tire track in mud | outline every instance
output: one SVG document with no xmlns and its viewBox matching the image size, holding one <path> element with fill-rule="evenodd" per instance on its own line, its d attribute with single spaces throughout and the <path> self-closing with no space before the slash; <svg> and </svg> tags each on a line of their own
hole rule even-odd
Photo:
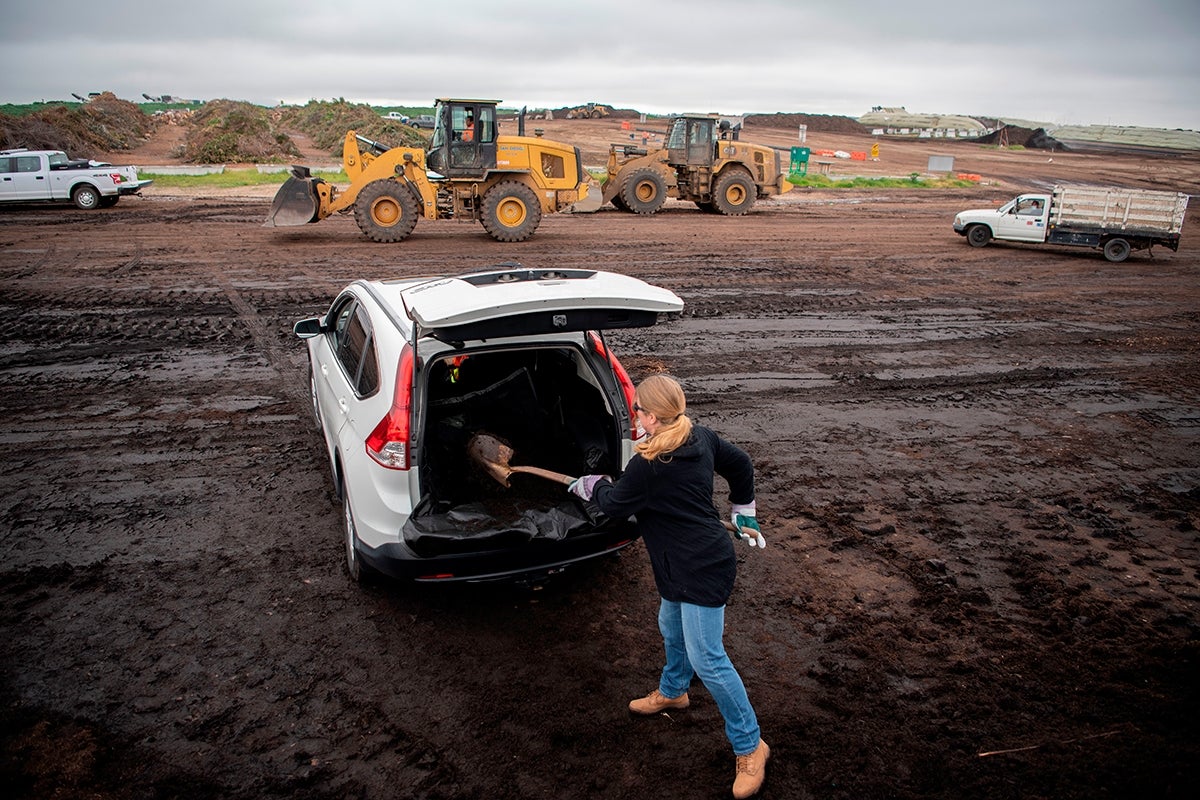
<svg viewBox="0 0 1200 800">
<path fill-rule="evenodd" d="M 285 353 L 278 343 L 278 337 L 271 334 L 269 329 L 255 308 L 243 298 L 242 294 L 229 279 L 223 276 L 213 276 L 217 284 L 245 324 L 260 353 L 265 357 L 281 380 L 278 388 L 292 403 L 301 415 L 306 414 L 310 402 L 306 388 L 288 377 L 295 373 L 296 362 Z"/>
</svg>

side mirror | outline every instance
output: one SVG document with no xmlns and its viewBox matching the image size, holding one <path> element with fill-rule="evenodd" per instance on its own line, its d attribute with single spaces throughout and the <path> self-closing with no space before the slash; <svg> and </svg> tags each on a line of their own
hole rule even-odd
<svg viewBox="0 0 1200 800">
<path fill-rule="evenodd" d="M 302 339 L 312 338 L 319 335 L 324 332 L 320 318 L 308 318 L 296 322 L 292 330 L 296 336 Z"/>
</svg>

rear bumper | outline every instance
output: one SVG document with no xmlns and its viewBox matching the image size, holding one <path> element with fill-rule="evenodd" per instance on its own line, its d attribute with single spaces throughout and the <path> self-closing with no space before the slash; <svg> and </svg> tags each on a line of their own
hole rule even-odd
<svg viewBox="0 0 1200 800">
<path fill-rule="evenodd" d="M 459 582 L 536 581 L 561 572 L 573 565 L 616 552 L 636 541 L 637 536 L 633 524 L 610 525 L 603 530 L 558 541 L 535 540 L 519 546 L 493 550 L 425 557 L 416 556 L 404 543 L 389 543 L 377 548 L 359 547 L 361 560 L 374 570 L 386 576 L 406 581 L 450 583 Z"/>
<path fill-rule="evenodd" d="M 140 180 L 135 183 L 129 183 L 120 185 L 118 189 L 119 196 L 126 196 L 139 194 L 142 189 L 154 183 L 153 179 L 147 179 L 145 180 Z"/>
</svg>

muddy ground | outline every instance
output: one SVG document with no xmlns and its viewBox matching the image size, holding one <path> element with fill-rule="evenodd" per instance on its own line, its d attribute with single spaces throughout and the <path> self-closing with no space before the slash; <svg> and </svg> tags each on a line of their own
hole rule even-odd
<svg viewBox="0 0 1200 800">
<path fill-rule="evenodd" d="M 354 586 L 344 574 L 338 507 L 306 400 L 305 351 L 289 330 L 353 278 L 455 273 L 514 259 L 528 266 L 605 266 L 672 288 L 688 303 L 681 319 L 612 338 L 635 380 L 664 367 L 685 383 L 694 415 L 753 454 L 767 550 L 740 549 L 738 586 L 728 610 L 727 647 L 745 679 L 773 754 L 763 798 L 1192 798 L 1200 787 L 1200 708 L 1196 685 L 1200 562 L 1200 224 L 1194 209 L 1180 248 L 1111 265 L 1092 251 L 967 245 L 949 228 L 953 213 L 1066 177 L 1200 192 L 1200 159 L 988 151 L 956 144 L 958 167 L 988 179 L 975 190 L 793 193 L 733 220 L 674 204 L 652 219 L 615 212 L 548 217 L 528 243 L 496 244 L 476 224 L 423 222 L 401 245 L 373 245 L 342 217 L 291 231 L 260 228 L 270 197 L 155 191 L 96 213 L 42 206 L 0 210 L 2 473 L 0 611 L 0 777 L 12 798 L 727 798 L 734 767 L 712 698 L 697 684 L 689 711 L 648 719 L 630 718 L 625 703 L 655 687 L 661 659 L 653 581 L 641 544 L 536 588 Z M 876 174 L 919 170 L 936 145 L 885 143 Z"/>
</svg>

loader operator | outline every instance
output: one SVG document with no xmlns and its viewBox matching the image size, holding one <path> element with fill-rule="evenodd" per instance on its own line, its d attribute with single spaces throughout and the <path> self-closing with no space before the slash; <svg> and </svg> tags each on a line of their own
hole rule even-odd
<svg viewBox="0 0 1200 800">
<path fill-rule="evenodd" d="M 661 599 L 658 620 L 667 659 L 657 689 L 629 703 L 630 712 L 648 716 L 689 706 L 688 690 L 693 676 L 699 676 L 720 710 L 736 759 L 734 798 L 749 798 L 761 789 L 770 749 L 760 736 L 760 728 L 743 683 L 723 646 L 725 605 L 733 589 L 736 572 L 735 550 L 712 505 L 713 473 L 720 474 L 729 483 L 735 528 L 757 534 L 749 543 L 766 546 L 755 518 L 754 469 L 748 454 L 706 427 L 694 425 L 686 413 L 686 397 L 677 381 L 667 375 L 653 375 L 637 386 L 633 410 L 648 436 L 636 446 L 637 453 L 616 483 L 604 475 L 586 475 L 567 488 L 585 501 L 594 501 L 603 513 L 616 520 L 636 516 L 636 524 L 646 546 Z"/>
</svg>

